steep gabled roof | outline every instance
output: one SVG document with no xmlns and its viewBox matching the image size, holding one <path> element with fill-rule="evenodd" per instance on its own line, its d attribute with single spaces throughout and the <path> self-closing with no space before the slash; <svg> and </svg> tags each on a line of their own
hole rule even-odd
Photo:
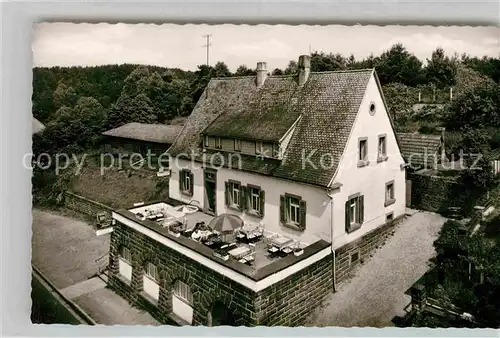
<svg viewBox="0 0 500 338">
<path fill-rule="evenodd" d="M 172 156 L 192 151 L 200 153 L 201 132 L 222 136 L 242 137 L 260 140 L 278 140 L 301 115 L 302 117 L 298 122 L 282 161 L 243 157 L 242 170 L 250 171 L 290 180 L 327 187 L 336 170 L 347 142 L 370 78 L 374 73 L 373 69 L 365 70 L 311 73 L 305 85 L 301 87 L 297 84 L 296 76 L 268 76 L 261 88 L 256 88 L 255 77 L 220 78 L 211 80 L 176 140 L 169 151 Z M 303 168 L 303 157 L 309 158 L 316 166 L 307 165 Z M 319 166 L 322 155 L 327 165 L 323 168 Z"/>
<path fill-rule="evenodd" d="M 397 137 L 399 141 L 403 155 L 408 163 L 414 168 L 417 168 L 425 165 L 425 163 L 430 164 L 434 163 L 433 159 L 437 155 L 439 160 L 440 152 L 442 148 L 442 136 L 438 135 L 431 135 L 416 133 L 397 133 Z"/>
<path fill-rule="evenodd" d="M 132 122 L 104 132 L 101 134 L 108 136 L 124 138 L 136 140 L 167 144 L 172 144 L 178 134 L 182 130 L 182 125 L 147 124 Z"/>
<path fill-rule="evenodd" d="M 45 125 L 35 118 L 33 116 L 32 121 L 32 134 L 36 134 L 40 132 L 45 129 Z"/>
</svg>

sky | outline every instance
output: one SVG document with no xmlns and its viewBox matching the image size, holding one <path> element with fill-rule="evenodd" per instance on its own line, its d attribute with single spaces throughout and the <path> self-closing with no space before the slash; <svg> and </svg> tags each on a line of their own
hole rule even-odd
<svg viewBox="0 0 500 338">
<path fill-rule="evenodd" d="M 211 41 L 209 63 L 213 65 L 217 61 L 224 61 L 232 72 L 242 64 L 254 69 L 258 61 L 268 62 L 268 69 L 285 68 L 290 60 L 297 60 L 299 55 L 315 51 L 340 53 L 346 56 L 352 54 L 359 60 L 371 54 L 378 55 L 396 43 L 400 42 L 420 59 L 424 62 L 437 47 L 442 47 L 448 55 L 467 53 L 472 56 L 489 56 L 500 57 L 500 29 L 492 27 L 372 26 L 343 26 L 339 25 L 321 26 L 257 25 L 217 25 L 129 24 L 41 23 L 34 26 L 32 50 L 34 66 L 86 66 L 127 63 L 155 65 L 194 71 L 198 65 L 206 63 L 205 34 L 211 34 Z"/>
</svg>

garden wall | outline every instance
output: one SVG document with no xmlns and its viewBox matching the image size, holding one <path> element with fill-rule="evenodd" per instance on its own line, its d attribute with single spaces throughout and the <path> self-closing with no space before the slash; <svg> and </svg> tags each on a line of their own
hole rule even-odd
<svg viewBox="0 0 500 338">
<path fill-rule="evenodd" d="M 451 207 L 463 207 L 468 197 L 465 192 L 462 186 L 458 183 L 456 178 L 439 176 L 430 173 L 430 171 L 424 170 L 408 174 L 408 179 L 411 180 L 411 207 L 416 209 L 434 212 L 446 212 Z"/>
</svg>

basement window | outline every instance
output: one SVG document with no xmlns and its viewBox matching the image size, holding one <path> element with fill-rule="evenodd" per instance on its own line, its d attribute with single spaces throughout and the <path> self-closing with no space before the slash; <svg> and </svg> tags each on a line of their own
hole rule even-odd
<svg viewBox="0 0 500 338">
<path fill-rule="evenodd" d="M 129 248 L 125 246 L 120 247 L 119 268 L 119 274 L 126 282 L 130 284 L 132 277 L 132 257 L 131 252 Z"/>
<path fill-rule="evenodd" d="M 386 222 L 390 222 L 394 220 L 394 213 L 392 212 L 386 215 Z"/>
<path fill-rule="evenodd" d="M 356 263 L 359 259 L 359 252 L 354 252 L 356 253 L 351 254 L 350 259 L 350 264 Z"/>
<path fill-rule="evenodd" d="M 146 295 L 151 298 L 154 302 L 158 302 L 159 296 L 158 271 L 156 266 L 150 262 L 146 262 L 145 269 L 143 279 L 143 290 Z"/>
</svg>

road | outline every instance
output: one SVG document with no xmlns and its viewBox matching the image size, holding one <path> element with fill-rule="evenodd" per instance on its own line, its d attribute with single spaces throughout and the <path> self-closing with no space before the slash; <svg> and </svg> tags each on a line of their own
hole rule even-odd
<svg viewBox="0 0 500 338">
<path fill-rule="evenodd" d="M 56 288 L 91 316 L 97 323 L 109 325 L 121 324 L 138 325 L 159 325 L 159 323 L 146 312 L 132 307 L 125 300 L 109 289 L 105 288 L 105 283 L 97 277 L 92 278 L 97 272 L 108 264 L 108 258 L 110 234 L 97 236 L 90 225 L 82 221 L 45 211 L 33 209 L 32 262 L 51 282 Z"/>
<path fill-rule="evenodd" d="M 393 326 L 392 319 L 396 316 L 404 316 L 404 307 L 410 302 L 411 298 L 403 293 L 412 285 L 427 271 L 429 261 L 435 254 L 433 243 L 437 238 L 445 219 L 439 215 L 425 212 L 418 212 L 404 220 L 397 228 L 394 235 L 387 240 L 386 244 L 376 251 L 372 257 L 364 262 L 358 269 L 353 277 L 340 285 L 337 292 L 330 294 L 324 306 L 316 310 L 310 318 L 308 326 L 377 327 Z"/>
</svg>

